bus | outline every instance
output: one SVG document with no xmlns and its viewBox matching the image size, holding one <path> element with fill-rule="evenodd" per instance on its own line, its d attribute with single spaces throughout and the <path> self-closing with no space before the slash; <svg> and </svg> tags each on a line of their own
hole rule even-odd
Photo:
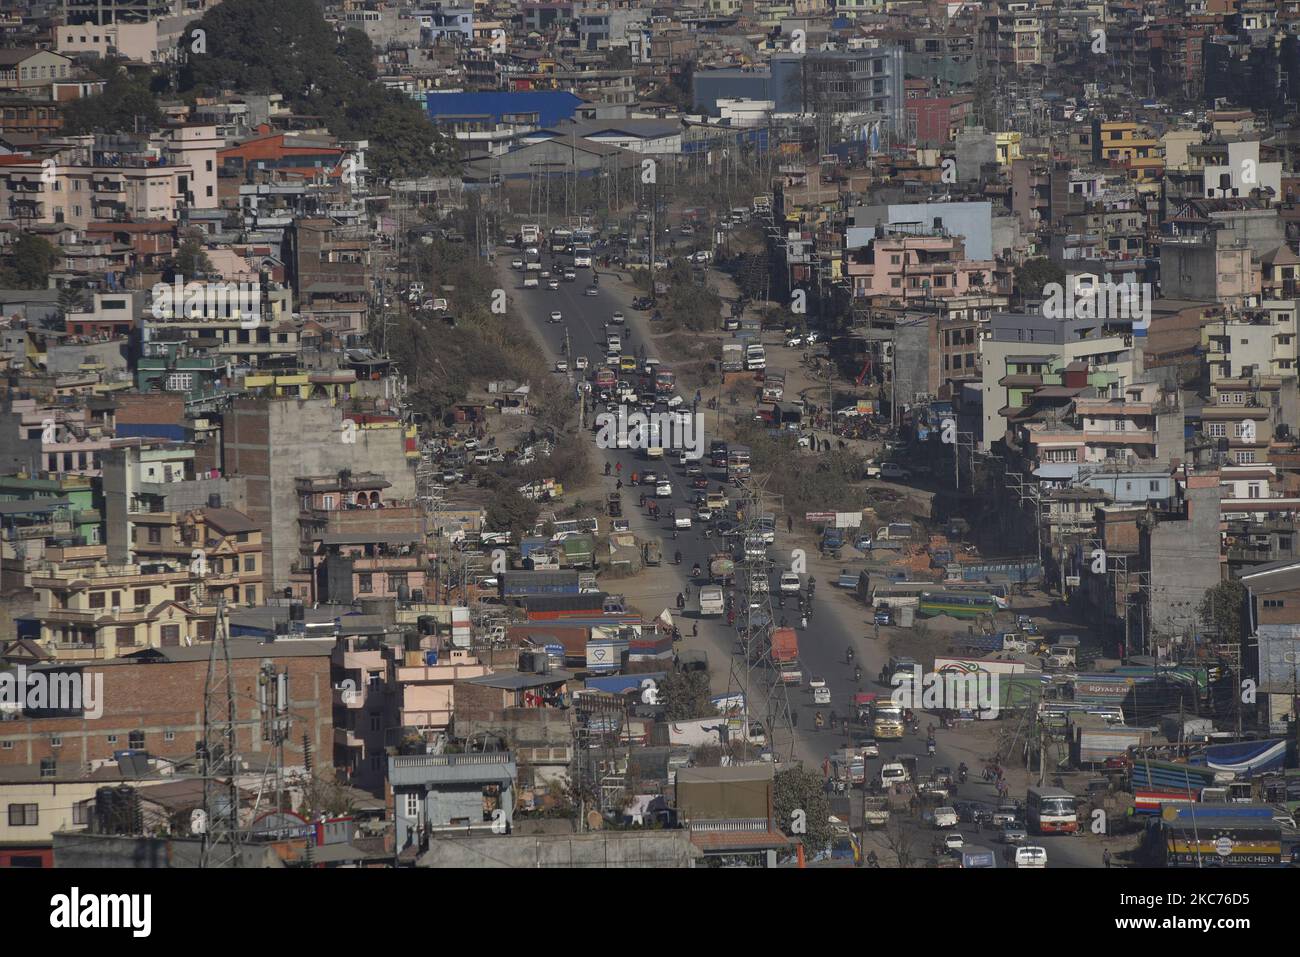
<svg viewBox="0 0 1300 957">
<path fill-rule="evenodd" d="M 574 264 L 575 268 L 590 268 L 592 265 L 592 252 L 590 246 L 577 246 L 574 250 Z"/>
<path fill-rule="evenodd" d="M 746 446 L 733 446 L 728 448 L 726 461 L 727 475 L 728 481 L 737 478 L 748 478 L 751 472 L 751 450 Z"/>
<path fill-rule="evenodd" d="M 961 619 L 975 619 L 987 614 L 994 614 L 998 609 L 998 604 L 992 596 L 983 592 L 928 592 L 921 595 L 917 613 L 923 617 L 931 617 L 945 615 Z"/>
<path fill-rule="evenodd" d="M 1068 791 L 1053 787 L 1030 787 L 1027 792 L 1026 809 L 1027 825 L 1030 832 L 1036 834 L 1075 833 L 1078 829 L 1077 806 L 1077 798 Z"/>
<path fill-rule="evenodd" d="M 872 737 L 878 740 L 891 740 L 902 739 L 904 734 L 904 719 L 902 706 L 888 699 L 871 704 L 871 719 Z"/>
<path fill-rule="evenodd" d="M 522 224 L 520 228 L 520 241 L 522 246 L 527 246 L 536 245 L 541 235 L 541 227 L 537 224 Z"/>
<path fill-rule="evenodd" d="M 656 392 L 662 394 L 667 394 L 673 392 L 675 385 L 675 374 L 669 370 L 661 369 L 654 372 L 654 383 Z"/>
</svg>

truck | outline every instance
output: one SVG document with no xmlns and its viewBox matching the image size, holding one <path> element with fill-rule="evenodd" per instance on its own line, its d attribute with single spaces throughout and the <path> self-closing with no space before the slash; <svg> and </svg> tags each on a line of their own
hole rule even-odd
<svg viewBox="0 0 1300 957">
<path fill-rule="evenodd" d="M 659 566 L 662 562 L 661 545 L 658 539 L 645 541 L 642 548 L 644 564 L 648 566 Z"/>
<path fill-rule="evenodd" d="M 511 570 L 499 576 L 499 594 L 502 599 L 538 595 L 576 595 L 580 594 L 578 574 L 572 571 L 517 571 Z"/>
<path fill-rule="evenodd" d="M 684 745 L 692 747 L 715 746 L 740 740 L 746 740 L 759 747 L 766 746 L 766 736 L 761 724 L 757 722 L 750 722 L 749 731 L 746 735 L 744 718 L 709 717 L 668 723 L 668 737 L 671 745 Z"/>
<path fill-rule="evenodd" d="M 850 784 L 860 786 L 865 782 L 865 760 L 862 752 L 851 747 L 844 747 L 841 751 L 837 759 L 841 766 L 846 769 L 848 778 Z"/>
<path fill-rule="evenodd" d="M 745 352 L 745 369 L 749 371 L 754 371 L 765 370 L 766 364 L 765 347 L 760 343 L 754 343 L 747 346 Z"/>
<path fill-rule="evenodd" d="M 761 394 L 762 400 L 766 402 L 780 402 L 784 397 L 785 375 L 770 372 L 764 379 Z"/>
<path fill-rule="evenodd" d="M 715 585 L 701 587 L 698 594 L 700 616 L 713 617 L 725 615 L 725 599 L 723 589 Z"/>
<path fill-rule="evenodd" d="M 873 829 L 878 829 L 887 826 L 890 815 L 889 801 L 886 797 L 868 796 L 864 798 L 864 808 L 863 819 L 866 826 Z"/>
<path fill-rule="evenodd" d="M 540 239 L 541 233 L 541 227 L 537 224 L 522 224 L 520 228 L 520 242 L 525 247 L 536 245 Z"/>
<path fill-rule="evenodd" d="M 796 685 L 801 684 L 802 676 L 799 661 L 799 651 L 797 633 L 794 628 L 778 628 L 772 631 L 770 639 L 771 659 L 783 684 Z"/>
<path fill-rule="evenodd" d="M 745 354 L 741 342 L 726 342 L 722 344 L 721 359 L 721 369 L 723 373 L 744 371 L 745 365 Z"/>
<path fill-rule="evenodd" d="M 1125 755 L 1130 747 L 1143 747 L 1151 745 L 1153 736 L 1152 729 L 1120 726 L 1091 726 L 1075 725 L 1072 729 L 1071 756 L 1076 766 L 1085 767 L 1104 764 L 1107 760 Z"/>
<path fill-rule="evenodd" d="M 728 554 L 724 552 L 711 555 L 709 563 L 709 569 L 710 579 L 713 583 L 721 585 L 730 583 L 734 580 L 735 572 L 735 560 Z"/>
<path fill-rule="evenodd" d="M 890 523 L 889 525 L 880 527 L 876 532 L 874 540 L 878 542 L 899 542 L 911 540 L 914 533 L 913 526 L 909 523 Z"/>
<path fill-rule="evenodd" d="M 581 568 L 589 568 L 594 566 L 595 560 L 595 545 L 593 537 L 587 534 L 569 536 L 561 542 L 562 556 L 561 562 L 564 567 Z"/>
<path fill-rule="evenodd" d="M 622 516 L 621 493 L 617 492 L 613 492 L 608 494 L 607 505 L 608 515 L 613 518 L 617 518 Z"/>
<path fill-rule="evenodd" d="M 957 855 L 959 859 L 961 868 L 997 868 L 996 856 L 991 849 L 974 845 L 962 846 Z"/>
</svg>

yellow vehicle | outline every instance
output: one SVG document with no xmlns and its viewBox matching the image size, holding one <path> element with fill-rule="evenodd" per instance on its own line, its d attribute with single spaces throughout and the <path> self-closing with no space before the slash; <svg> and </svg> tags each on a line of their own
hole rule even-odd
<svg viewBox="0 0 1300 957">
<path fill-rule="evenodd" d="M 625 355 L 620 357 L 619 366 L 620 371 L 629 372 L 635 372 L 637 368 L 637 360 L 635 356 Z"/>
<path fill-rule="evenodd" d="M 727 507 L 728 501 L 725 495 L 720 492 L 709 492 L 706 497 L 706 507 L 710 510 L 717 512 L 723 510 Z"/>
<path fill-rule="evenodd" d="M 872 721 L 872 737 L 878 740 L 894 740 L 901 739 L 904 734 L 904 721 L 903 708 L 889 700 L 873 703 L 871 715 Z"/>
</svg>

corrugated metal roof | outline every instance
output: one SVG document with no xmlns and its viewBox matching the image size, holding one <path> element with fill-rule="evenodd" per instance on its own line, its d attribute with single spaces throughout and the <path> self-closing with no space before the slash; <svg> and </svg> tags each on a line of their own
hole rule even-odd
<svg viewBox="0 0 1300 957">
<path fill-rule="evenodd" d="M 426 109 L 430 117 L 481 115 L 488 115 L 498 120 L 505 114 L 537 113 L 540 126 L 549 126 L 573 116 L 583 100 L 574 94 L 564 91 L 522 91 L 508 92 L 430 93 L 426 95 Z"/>
</svg>

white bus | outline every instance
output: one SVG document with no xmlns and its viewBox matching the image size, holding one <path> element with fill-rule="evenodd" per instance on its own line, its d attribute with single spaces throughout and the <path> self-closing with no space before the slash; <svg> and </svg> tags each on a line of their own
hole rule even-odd
<svg viewBox="0 0 1300 957">
<path fill-rule="evenodd" d="M 592 265 L 592 253 L 590 247 L 584 246 L 575 247 L 574 254 L 574 264 L 575 268 L 590 268 Z"/>
<path fill-rule="evenodd" d="M 1077 806 L 1077 798 L 1069 792 L 1060 788 L 1050 787 L 1030 787 L 1027 792 L 1026 809 L 1026 823 L 1032 834 L 1075 833 L 1078 829 Z"/>
</svg>

